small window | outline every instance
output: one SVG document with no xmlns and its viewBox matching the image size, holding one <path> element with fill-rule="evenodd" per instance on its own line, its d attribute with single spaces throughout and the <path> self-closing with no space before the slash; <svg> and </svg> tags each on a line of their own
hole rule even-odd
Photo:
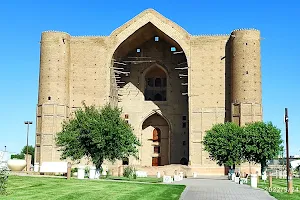
<svg viewBox="0 0 300 200">
<path fill-rule="evenodd" d="M 176 47 L 171 47 L 171 52 L 175 52 L 176 51 Z"/>
<path fill-rule="evenodd" d="M 49 95 L 48 100 L 51 100 L 51 97 Z"/>
<path fill-rule="evenodd" d="M 122 165 L 129 165 L 129 159 L 127 158 L 123 158 L 122 161 Z"/>
<path fill-rule="evenodd" d="M 161 84 L 161 79 L 160 78 L 156 78 L 155 81 L 155 87 L 161 87 L 162 83 Z"/>
<path fill-rule="evenodd" d="M 128 114 L 125 114 L 125 119 L 128 119 Z"/>
<path fill-rule="evenodd" d="M 153 87 L 153 78 L 148 78 L 147 81 L 147 85 L 151 87 Z"/>
<path fill-rule="evenodd" d="M 140 47 L 139 49 L 138 47 L 136 50 L 137 53 L 140 53 L 141 51 Z"/>
<path fill-rule="evenodd" d="M 127 120 L 125 120 L 128 125 L 129 123 L 129 121 Z"/>
<path fill-rule="evenodd" d="M 186 144 L 186 141 L 183 141 L 183 146 L 187 145 Z"/>
<path fill-rule="evenodd" d="M 182 128 L 186 128 L 186 122 L 183 122 L 182 124 Z"/>
<path fill-rule="evenodd" d="M 186 116 L 182 116 L 182 120 L 185 121 L 186 120 Z"/>
<path fill-rule="evenodd" d="M 160 153 L 160 146 L 155 146 L 154 149 L 154 153 Z"/>
<path fill-rule="evenodd" d="M 157 36 L 153 38 L 155 39 L 154 40 L 157 42 L 159 41 L 159 37 Z"/>
</svg>

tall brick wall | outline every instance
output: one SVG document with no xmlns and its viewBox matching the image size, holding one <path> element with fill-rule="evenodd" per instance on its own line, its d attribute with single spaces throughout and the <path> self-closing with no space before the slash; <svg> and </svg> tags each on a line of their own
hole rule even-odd
<svg viewBox="0 0 300 200">
<path fill-rule="evenodd" d="M 195 165 L 215 164 L 209 160 L 207 152 L 203 151 L 203 147 L 201 142 L 205 134 L 205 131 L 212 127 L 213 124 L 219 123 L 223 123 L 225 119 L 225 88 L 226 84 L 225 79 L 225 73 L 226 67 L 225 63 L 226 45 L 229 36 L 193 36 L 191 39 L 191 53 L 190 76 L 190 96 L 189 100 L 190 110 L 190 149 L 189 147 L 190 155 L 190 164 Z"/>
<path fill-rule="evenodd" d="M 108 76 L 110 72 L 109 66 L 106 66 L 105 60 L 107 55 L 107 49 L 108 37 L 72 37 L 70 47 L 71 45 L 71 56 L 70 79 L 70 107 L 73 108 L 82 107 L 82 101 L 84 100 L 88 106 L 89 105 L 93 104 L 97 106 L 101 106 L 105 104 L 108 100 L 107 92 L 110 88 Z"/>
</svg>

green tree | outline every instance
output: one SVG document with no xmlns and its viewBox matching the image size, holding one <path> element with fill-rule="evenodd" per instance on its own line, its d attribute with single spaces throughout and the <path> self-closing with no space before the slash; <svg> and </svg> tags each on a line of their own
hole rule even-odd
<svg viewBox="0 0 300 200">
<path fill-rule="evenodd" d="M 246 125 L 243 129 L 243 142 L 245 145 L 243 153 L 246 159 L 250 162 L 250 161 L 261 164 L 261 172 L 263 172 L 267 165 L 267 161 L 277 156 L 282 148 L 281 146 L 282 142 L 280 129 L 276 128 L 271 122 L 266 123 L 262 122 L 255 122 Z"/>
<path fill-rule="evenodd" d="M 110 106 L 109 104 L 98 110 L 95 106 L 86 106 L 83 102 L 83 108 L 75 111 L 75 116 L 70 120 L 63 123 L 62 131 L 56 135 L 56 142 L 62 152 L 61 159 L 71 158 L 74 162 L 86 156 L 86 157 L 91 158 L 97 169 L 100 169 L 102 164 L 105 159 L 112 161 L 118 160 L 129 156 L 133 156 L 137 158 L 138 151 L 137 146 L 141 145 L 134 134 L 131 126 L 123 119 L 120 116 L 122 112 L 119 108 Z"/>
<path fill-rule="evenodd" d="M 29 145 L 28 146 L 28 154 L 29 154 L 33 157 L 31 159 L 31 163 L 34 164 L 34 160 L 35 148 L 33 146 Z M 25 154 L 27 153 L 27 146 L 24 146 L 22 150 L 21 149 L 21 154 L 23 154 L 25 159 Z"/>
<path fill-rule="evenodd" d="M 15 154 L 11 155 L 11 159 L 25 159 L 25 155 L 27 152 L 27 146 L 24 146 L 21 151 L 20 154 Z M 34 160 L 35 148 L 33 146 L 29 145 L 28 146 L 28 154 L 30 154 L 32 156 L 31 161 L 32 164 L 34 164 Z"/>
<path fill-rule="evenodd" d="M 213 126 L 210 130 L 206 131 L 206 134 L 203 140 L 204 150 L 208 151 L 211 159 L 216 161 L 220 165 L 230 166 L 234 166 L 241 163 L 243 157 L 242 152 L 242 129 L 237 125 L 231 122 L 227 122 L 223 124 L 217 124 Z"/>
</svg>

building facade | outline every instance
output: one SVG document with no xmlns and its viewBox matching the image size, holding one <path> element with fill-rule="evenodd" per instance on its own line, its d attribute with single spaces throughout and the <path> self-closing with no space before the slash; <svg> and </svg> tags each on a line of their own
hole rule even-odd
<svg viewBox="0 0 300 200">
<path fill-rule="evenodd" d="M 82 100 L 88 105 L 93 104 L 100 107 L 107 103 L 123 108 L 123 117 L 134 127 L 134 132 L 142 144 L 139 150 L 139 159 L 130 158 L 123 162 L 143 167 L 184 165 L 201 173 L 222 174 L 224 169 L 209 159 L 208 153 L 204 151 L 201 142 L 206 131 L 214 124 L 232 121 L 240 125 L 250 122 L 262 120 L 261 60 L 260 55 L 260 31 L 253 29 L 238 29 L 227 35 L 192 35 L 176 24 L 152 9 L 147 9 L 114 31 L 108 36 L 72 36 L 67 33 L 54 31 L 43 32 L 41 39 L 40 73 L 37 112 L 36 149 L 35 161 L 39 163 L 53 161 L 59 161 L 60 155 L 54 141 L 56 133 L 61 130 L 61 123 L 70 117 L 72 112 L 82 106 Z M 123 161 L 119 161 L 115 164 L 121 165 Z"/>
</svg>

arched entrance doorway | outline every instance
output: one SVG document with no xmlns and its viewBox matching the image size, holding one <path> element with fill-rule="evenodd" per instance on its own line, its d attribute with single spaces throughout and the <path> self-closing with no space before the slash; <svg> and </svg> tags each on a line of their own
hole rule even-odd
<svg viewBox="0 0 300 200">
<path fill-rule="evenodd" d="M 167 122 L 163 117 L 158 114 L 153 114 L 145 120 L 142 126 L 142 139 L 141 144 L 142 142 L 141 151 L 141 166 L 161 166 L 169 164 L 169 130 L 170 132 L 169 126 Z"/>
</svg>

